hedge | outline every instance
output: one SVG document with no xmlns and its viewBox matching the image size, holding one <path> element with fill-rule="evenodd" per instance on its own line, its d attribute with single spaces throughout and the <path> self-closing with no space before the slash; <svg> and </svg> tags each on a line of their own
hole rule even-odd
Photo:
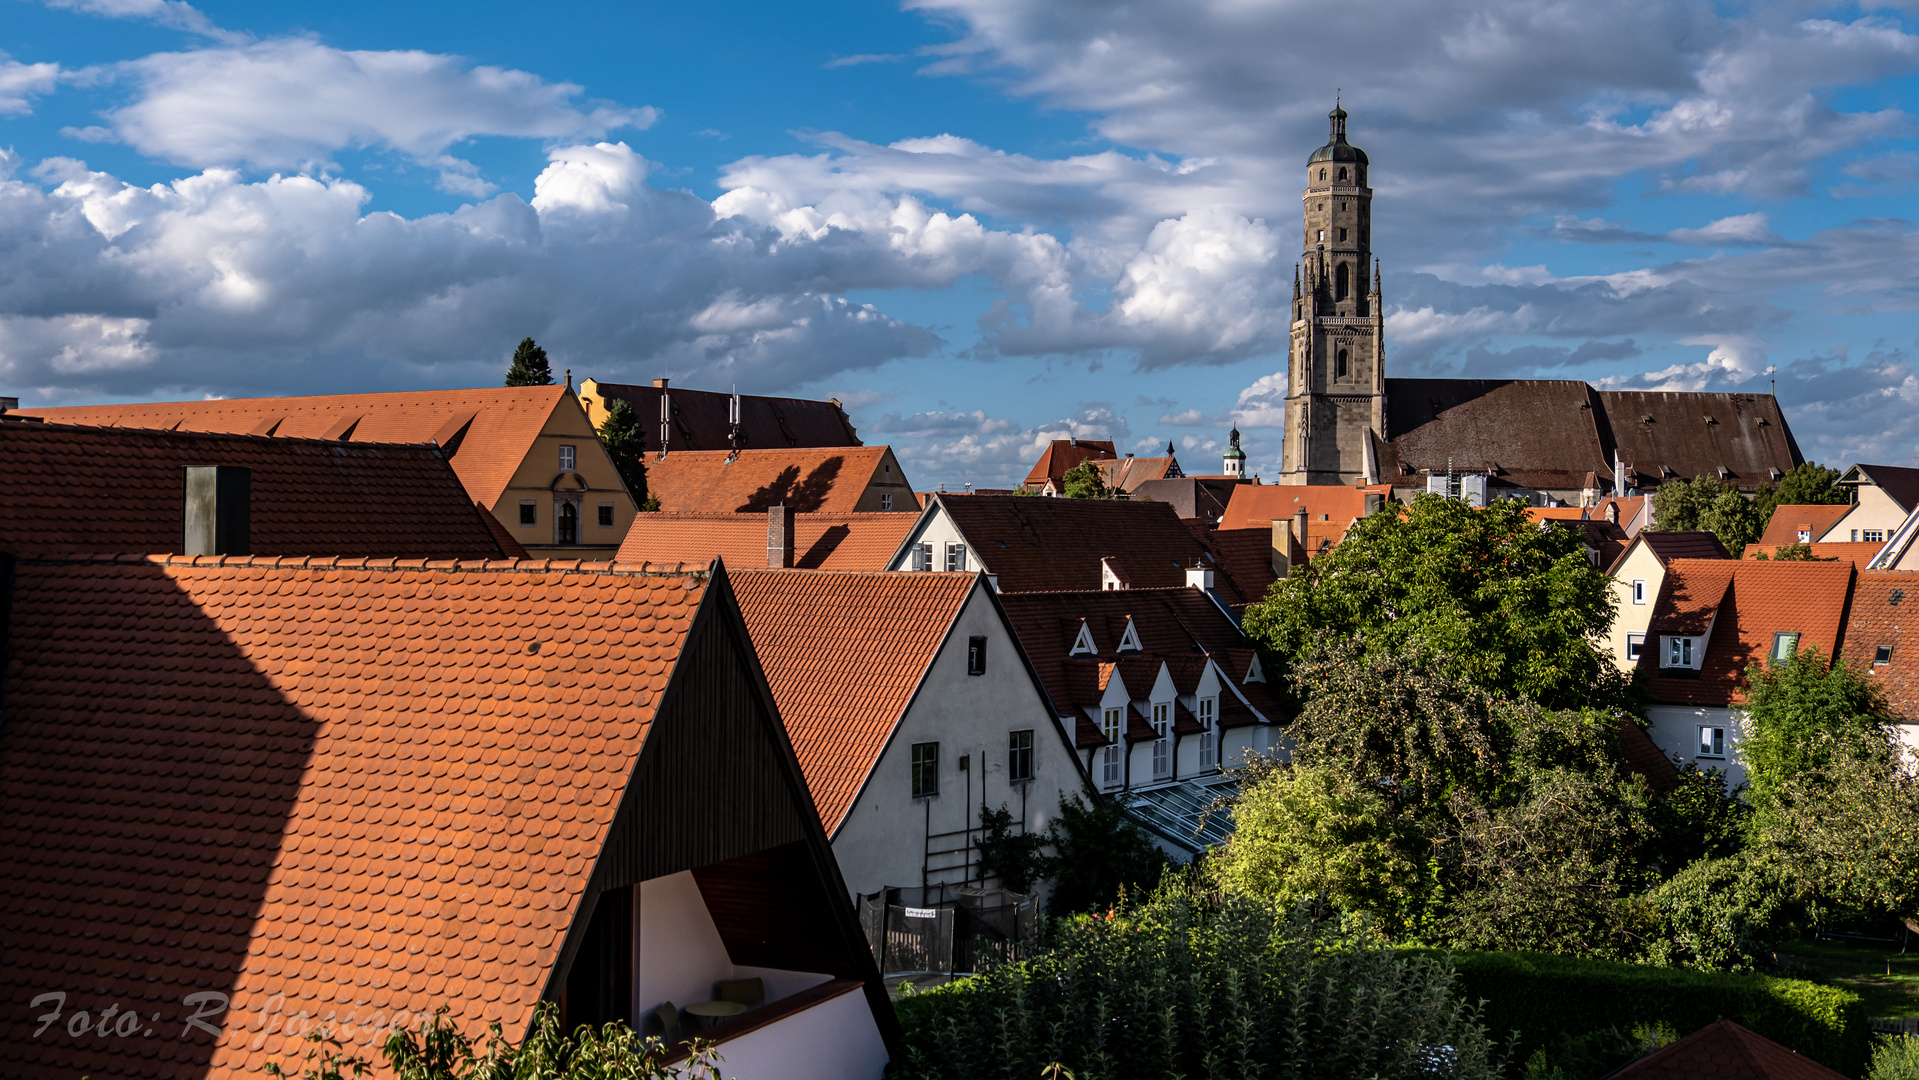
<svg viewBox="0 0 1919 1080">
<path fill-rule="evenodd" d="M 1802 980 L 1754 974 L 1732 974 L 1647 966 L 1537 953 L 1450 951 L 1457 975 L 1455 989 L 1469 1001 L 1485 1001 L 1484 1022 L 1490 1035 L 1501 1038 L 1516 1030 L 1519 1040 L 1513 1060 L 1523 1062 L 1557 1034 L 1575 1035 L 1610 1027 L 1625 1032 L 1637 1023 L 1665 1021 L 1683 1036 L 1724 1017 L 1846 1075 L 1860 1075 L 1868 1059 L 1872 1039 L 1861 998 L 1851 991 Z"/>
</svg>

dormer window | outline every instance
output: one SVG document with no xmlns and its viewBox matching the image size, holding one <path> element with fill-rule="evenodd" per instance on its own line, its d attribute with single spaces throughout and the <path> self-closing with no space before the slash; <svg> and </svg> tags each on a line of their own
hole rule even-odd
<svg viewBox="0 0 1919 1080">
<path fill-rule="evenodd" d="M 1068 654 L 1076 657 L 1096 655 L 1097 651 L 1090 633 L 1090 627 L 1082 620 Z"/>
<path fill-rule="evenodd" d="M 1800 636 L 1799 632 L 1781 632 L 1775 634 L 1772 650 L 1771 658 L 1774 663 L 1783 663 L 1789 661 L 1796 651 Z"/>
<path fill-rule="evenodd" d="M 1892 653 L 1892 646 L 1888 645 L 1880 645 L 1875 648 L 1874 658 L 1872 662 L 1874 666 L 1879 666 L 1888 664 Z"/>
<path fill-rule="evenodd" d="M 1667 654 L 1664 666 L 1670 668 L 1693 668 L 1695 638 L 1683 636 L 1667 637 Z"/>
<path fill-rule="evenodd" d="M 1116 651 L 1119 653 L 1140 652 L 1142 647 L 1135 625 L 1129 616 Z"/>
<path fill-rule="evenodd" d="M 1803 544 L 1807 544 L 1811 542 L 1811 535 L 1809 527 L 1802 527 L 1796 530 L 1796 543 Z"/>
</svg>

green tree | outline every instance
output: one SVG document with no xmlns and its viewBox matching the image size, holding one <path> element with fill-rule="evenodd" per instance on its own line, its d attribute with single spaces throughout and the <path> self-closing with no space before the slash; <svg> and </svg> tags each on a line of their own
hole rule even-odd
<svg viewBox="0 0 1919 1080">
<path fill-rule="evenodd" d="M 690 1055 L 685 1061 L 671 1062 L 677 1048 L 654 1036 L 639 1036 L 623 1022 L 609 1023 L 598 1029 L 582 1025 L 569 1034 L 561 1031 L 555 1006 L 550 1001 L 537 1005 L 531 1031 L 518 1047 L 504 1037 L 499 1022 L 492 1023 L 484 1047 L 458 1028 L 442 1009 L 423 1025 L 417 1036 L 410 1030 L 395 1030 L 382 1050 L 397 1080 L 721 1080 L 718 1055 L 710 1044 L 695 1038 L 689 1045 Z"/>
<path fill-rule="evenodd" d="M 1770 557 L 1763 550 L 1754 552 L 1752 558 L 1758 561 L 1837 561 L 1836 557 L 1819 557 L 1814 555 L 1809 544 L 1792 543 L 1776 546 Z"/>
<path fill-rule="evenodd" d="M 1736 557 L 1763 532 L 1770 509 L 1763 514 L 1756 503 L 1742 495 L 1736 485 L 1708 475 L 1703 475 L 1687 480 L 1675 480 L 1660 485 L 1653 494 L 1654 528 L 1659 531 L 1686 531 L 1701 530 L 1713 533 L 1728 552 Z"/>
<path fill-rule="evenodd" d="M 1762 521 L 1770 521 L 1774 509 L 1779 505 L 1844 504 L 1851 501 L 1849 493 L 1836 485 L 1842 474 L 1839 470 L 1806 461 L 1780 479 L 1776 486 L 1770 483 L 1761 486 L 1755 497 L 1755 508 Z"/>
<path fill-rule="evenodd" d="M 527 337 L 520 342 L 512 356 L 511 363 L 505 379 L 505 385 L 509 387 L 551 385 L 553 381 L 552 372 L 546 351 L 535 343 L 534 339 Z"/>
<path fill-rule="evenodd" d="M 1862 738 L 1844 730 L 1821 733 L 1800 749 L 1800 758 L 1813 764 L 1781 778 L 1772 786 L 1772 805 L 1761 818 L 1766 849 L 1777 854 L 1792 878 L 1807 885 L 1821 907 L 1873 914 L 1892 914 L 1919 930 L 1919 778 L 1908 771 L 1902 750 L 1892 738 Z"/>
<path fill-rule="evenodd" d="M 1264 601 L 1248 608 L 1243 625 L 1256 642 L 1279 657 L 1305 656 L 1324 635 L 1361 638 L 1367 650 L 1394 653 L 1417 644 L 1449 657 L 1461 675 L 1497 697 L 1528 697 L 1550 708 L 1575 707 L 1623 695 L 1625 679 L 1595 643 L 1613 623 L 1614 604 L 1605 574 L 1588 563 L 1581 538 L 1571 530 L 1538 527 L 1517 501 L 1503 501 L 1478 510 L 1459 500 L 1423 493 L 1408 507 L 1389 502 L 1383 511 L 1356 521 L 1340 544 L 1277 582 Z"/>
<path fill-rule="evenodd" d="M 1838 659 L 1830 663 L 1816 647 L 1799 648 L 1783 663 L 1763 662 L 1748 667 L 1744 733 L 1737 749 L 1748 775 L 1749 797 L 1761 819 L 1778 810 L 1788 783 L 1826 765 L 1834 747 L 1873 747 L 1888 744 L 1892 713 L 1882 687 L 1856 668 Z"/>
<path fill-rule="evenodd" d="M 1112 499 L 1114 493 L 1106 484 L 1096 464 L 1090 459 L 1081 462 L 1067 471 L 1062 478 L 1062 493 L 1064 497 L 1075 499 Z"/>
<path fill-rule="evenodd" d="M 1774 946 L 1798 931 L 1804 909 L 1798 898 L 1802 890 L 1791 881 L 1780 860 L 1747 850 L 1722 857 L 1700 858 L 1646 894 L 1646 902 L 1657 922 L 1657 932 L 1648 935 L 1647 959 L 1660 966 L 1689 967 L 1700 970 L 1747 971 L 1769 966 Z"/>
<path fill-rule="evenodd" d="M 609 408 L 605 419 L 598 429 L 599 436 L 628 490 L 637 503 L 646 504 L 649 500 L 645 462 L 644 426 L 628 402 L 616 399 Z"/>
<path fill-rule="evenodd" d="M 1115 800 L 1095 797 L 1090 803 L 1070 794 L 1060 802 L 1059 815 L 1048 828 L 1048 841 L 1056 853 L 1040 872 L 1053 879 L 1054 886 L 1048 902 L 1048 912 L 1054 916 L 1110 908 L 1124 893 L 1143 894 L 1157 884 L 1167 860 L 1129 811 Z"/>
</svg>

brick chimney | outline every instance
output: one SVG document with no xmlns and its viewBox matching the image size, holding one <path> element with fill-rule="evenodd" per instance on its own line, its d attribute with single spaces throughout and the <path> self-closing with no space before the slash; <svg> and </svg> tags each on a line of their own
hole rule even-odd
<svg viewBox="0 0 1919 1080">
<path fill-rule="evenodd" d="M 767 514 L 767 568 L 793 568 L 795 559 L 794 551 L 795 539 L 793 516 L 784 505 L 769 507 Z"/>
<path fill-rule="evenodd" d="M 182 555 L 250 555 L 250 468 L 231 466 L 185 467 L 185 489 Z"/>
</svg>

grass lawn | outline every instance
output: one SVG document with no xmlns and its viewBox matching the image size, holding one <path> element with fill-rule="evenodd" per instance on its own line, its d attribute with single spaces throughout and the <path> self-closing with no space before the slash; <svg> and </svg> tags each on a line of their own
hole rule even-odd
<svg viewBox="0 0 1919 1080">
<path fill-rule="evenodd" d="M 1868 1017 L 1919 1017 L 1919 939 L 1915 939 L 1903 956 L 1895 946 L 1834 941 L 1795 941 L 1779 946 L 1780 958 L 1789 965 L 1786 974 L 1808 976 L 1855 991 L 1863 997 Z"/>
</svg>

